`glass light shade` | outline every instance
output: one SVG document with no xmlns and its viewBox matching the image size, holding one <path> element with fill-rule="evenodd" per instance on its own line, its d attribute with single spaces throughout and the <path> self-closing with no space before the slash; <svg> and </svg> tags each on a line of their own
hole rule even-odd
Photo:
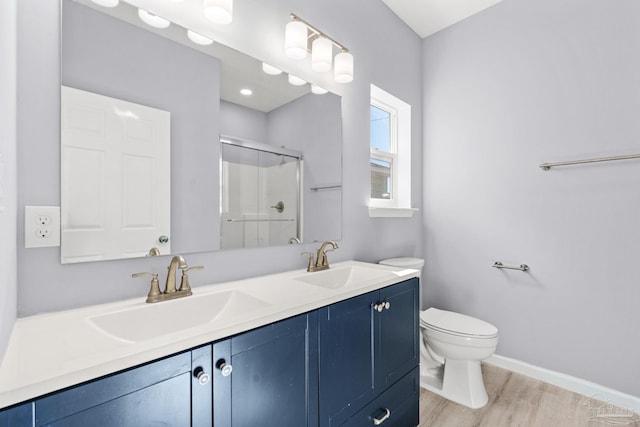
<svg viewBox="0 0 640 427">
<path fill-rule="evenodd" d="M 285 32 L 285 55 L 293 59 L 302 59 L 306 57 L 307 53 L 307 29 L 306 25 L 298 21 L 291 21 L 286 25 Z"/>
<path fill-rule="evenodd" d="M 147 24 L 153 27 L 157 28 L 162 29 L 166 28 L 170 26 L 170 21 L 153 14 L 143 9 L 138 9 L 138 15 L 141 20 Z"/>
<path fill-rule="evenodd" d="M 94 3 L 104 7 L 115 7 L 119 4 L 119 0 L 92 0 L 93 2 Z"/>
<path fill-rule="evenodd" d="M 339 83 L 350 83 L 353 79 L 353 57 L 350 53 L 346 52 L 340 52 L 335 56 L 334 77 L 335 81 Z"/>
<path fill-rule="evenodd" d="M 198 33 L 194 32 L 190 30 L 187 30 L 187 34 L 189 39 L 193 42 L 200 45 L 209 45 L 213 43 L 213 40 L 210 39 Z"/>
<path fill-rule="evenodd" d="M 331 70 L 332 66 L 332 55 L 333 45 L 326 37 L 320 37 L 312 42 L 312 70 L 318 72 L 326 72 Z"/>
<path fill-rule="evenodd" d="M 311 91 L 312 93 L 320 95 L 325 94 L 329 91 L 319 86 L 312 84 L 311 89 Z"/>
<path fill-rule="evenodd" d="M 291 74 L 289 74 L 288 77 L 288 82 L 293 85 L 296 86 L 301 86 L 307 83 L 306 81 L 298 77 Z"/>
<path fill-rule="evenodd" d="M 278 75 L 282 73 L 282 70 L 265 63 L 262 63 L 262 69 L 264 73 L 271 75 Z"/>
<path fill-rule="evenodd" d="M 233 0 L 204 0 L 204 13 L 207 18 L 214 23 L 219 24 L 229 24 L 232 22 L 233 10 Z"/>
</svg>

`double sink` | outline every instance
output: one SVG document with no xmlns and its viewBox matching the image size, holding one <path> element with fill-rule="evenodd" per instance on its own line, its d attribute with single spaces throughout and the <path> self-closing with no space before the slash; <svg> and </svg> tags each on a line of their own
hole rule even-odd
<svg viewBox="0 0 640 427">
<path fill-rule="evenodd" d="M 275 299 L 251 294 L 241 289 L 229 289 L 199 293 L 197 289 L 191 297 L 151 304 L 138 304 L 93 316 L 87 319 L 92 326 L 102 333 L 112 338 L 130 343 L 135 343 L 182 331 L 200 327 L 213 323 L 218 328 L 232 325 L 252 314 L 276 304 Z M 378 265 L 354 262 L 348 262 L 328 270 L 311 273 L 294 272 L 290 277 L 284 278 L 300 288 L 309 287 L 308 291 L 346 292 L 376 283 L 391 281 L 407 273 L 406 271 L 398 271 Z"/>
</svg>

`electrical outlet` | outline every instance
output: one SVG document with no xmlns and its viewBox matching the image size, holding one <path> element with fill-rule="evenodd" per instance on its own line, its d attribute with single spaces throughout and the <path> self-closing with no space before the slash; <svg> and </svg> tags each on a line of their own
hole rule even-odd
<svg viewBox="0 0 640 427">
<path fill-rule="evenodd" d="M 25 231 L 25 248 L 41 247 L 60 246 L 60 211 L 59 207 L 51 206 L 25 206 L 25 215 L 24 219 Z"/>
</svg>

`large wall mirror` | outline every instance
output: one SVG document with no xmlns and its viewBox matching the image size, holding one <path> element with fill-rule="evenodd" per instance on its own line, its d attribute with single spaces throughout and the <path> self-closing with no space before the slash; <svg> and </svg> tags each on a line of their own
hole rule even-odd
<svg viewBox="0 0 640 427">
<path fill-rule="evenodd" d="M 286 73 L 275 75 L 264 73 L 261 61 L 216 42 L 205 46 L 194 41 L 185 28 L 174 23 L 163 29 L 152 28 L 140 20 L 134 0 L 109 8 L 101 7 L 88 0 L 62 0 L 61 63 L 61 181 L 62 263 L 68 263 L 252 247 L 299 243 L 342 238 L 342 131 L 341 98 L 333 93 L 312 94 L 309 83 L 299 87 L 288 83 Z M 249 156 L 236 150 L 266 152 L 253 166 L 238 159 Z M 241 94 L 241 89 L 252 89 L 252 95 Z M 249 204 L 254 195 L 259 204 Z"/>
</svg>

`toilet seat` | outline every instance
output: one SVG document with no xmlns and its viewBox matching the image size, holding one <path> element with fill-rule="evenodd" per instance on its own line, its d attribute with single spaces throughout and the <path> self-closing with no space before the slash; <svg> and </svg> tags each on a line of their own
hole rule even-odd
<svg viewBox="0 0 640 427">
<path fill-rule="evenodd" d="M 420 313 L 420 322 L 421 326 L 445 333 L 470 338 L 493 338 L 497 337 L 498 331 L 495 326 L 487 322 L 468 316 L 458 313 L 437 309 L 432 307 Z"/>
</svg>

